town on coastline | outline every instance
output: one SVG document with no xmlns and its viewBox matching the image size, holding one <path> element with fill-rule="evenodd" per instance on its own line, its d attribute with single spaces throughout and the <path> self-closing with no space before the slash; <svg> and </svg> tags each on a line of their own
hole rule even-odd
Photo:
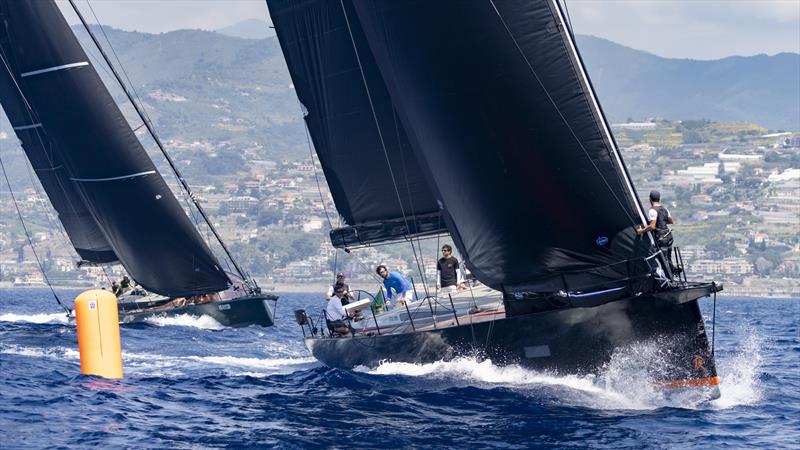
<svg viewBox="0 0 800 450">
<path fill-rule="evenodd" d="M 725 296 L 800 297 L 800 134 L 770 130 L 751 123 L 721 123 L 704 120 L 673 121 L 650 119 L 613 125 L 614 133 L 640 196 L 657 188 L 676 221 L 674 230 L 690 279 L 716 280 L 725 284 Z M 198 168 L 187 176 L 195 193 L 234 253 L 263 286 L 281 291 L 312 291 L 331 281 L 334 271 L 344 271 L 360 289 L 378 290 L 372 269 L 379 262 L 410 276 L 425 271 L 425 280 L 417 280 L 421 290 L 434 279 L 437 249 L 448 237 L 421 240 L 417 249 L 422 258 L 416 259 L 408 245 L 389 245 L 360 249 L 352 253 L 337 252 L 329 243 L 328 230 L 340 224 L 318 162 L 306 154 L 304 159 L 270 159 L 263 146 L 255 142 L 248 146 L 228 141 L 186 141 L 175 139 L 166 142 L 179 166 Z M 63 287 L 106 286 L 123 275 L 120 267 L 76 267 L 76 258 L 41 187 L 26 173 L 24 156 L 12 134 L 0 133 L 4 154 L 17 175 L 11 185 L 50 283 Z M 44 279 L 19 220 L 7 186 L 0 186 L 0 288 L 44 286 Z"/>
</svg>

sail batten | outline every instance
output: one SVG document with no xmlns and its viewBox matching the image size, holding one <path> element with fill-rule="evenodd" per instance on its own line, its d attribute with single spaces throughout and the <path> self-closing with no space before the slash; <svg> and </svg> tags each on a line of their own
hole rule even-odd
<svg viewBox="0 0 800 450">
<path fill-rule="evenodd" d="M 90 64 L 85 61 L 80 62 L 65 64 L 60 65 L 32 71 L 22 73 L 19 75 L 23 78 L 61 70 L 64 70 L 72 68 L 87 66 Z"/>
<path fill-rule="evenodd" d="M 279 0 L 269 0 L 267 4 L 305 117 L 305 121 L 336 206 L 346 226 L 330 232 L 333 246 L 342 247 L 364 243 L 358 236 L 368 234 L 370 244 L 415 236 L 417 228 L 430 228 L 429 224 L 417 226 L 413 223 L 431 215 L 440 215 L 440 209 L 409 144 L 405 129 L 400 122 L 381 76 L 357 23 L 357 18 L 350 2 Z M 437 231 L 446 231 L 443 221 L 437 220 Z M 399 220 L 409 225 L 396 226 Z"/>
<path fill-rule="evenodd" d="M 70 180 L 80 182 L 98 182 L 117 181 L 129 179 L 143 176 L 156 174 L 156 170 L 150 170 L 132 174 L 112 177 L 98 178 L 70 178 Z"/>
<path fill-rule="evenodd" d="M 4 101 L 3 105 L 15 126 L 36 123 L 43 125 L 35 130 L 47 139 L 36 149 L 50 164 L 34 164 L 37 168 L 64 166 L 63 171 L 50 171 L 59 174 L 62 185 L 75 194 L 72 200 L 82 208 L 81 219 L 87 224 L 93 222 L 110 250 L 136 281 L 149 291 L 173 297 L 201 294 L 225 290 L 230 284 L 230 280 L 172 193 L 106 88 L 61 14 L 53 1 L 20 2 L 0 0 L 0 49 L 9 71 L 2 94 L 15 98 L 20 108 L 18 115 L 10 113 Z M 18 130 L 18 136 L 25 142 L 36 144 L 29 130 Z M 91 252 L 82 253 L 78 245 L 73 241 L 81 257 L 90 262 L 99 263 Z M 60 214 L 59 218 L 67 227 L 68 219 Z M 58 210 L 57 202 L 48 190 L 51 200 Z M 38 178 L 43 179 L 44 171 L 37 171 Z M 36 118 L 25 121 L 25 114 Z"/>
</svg>

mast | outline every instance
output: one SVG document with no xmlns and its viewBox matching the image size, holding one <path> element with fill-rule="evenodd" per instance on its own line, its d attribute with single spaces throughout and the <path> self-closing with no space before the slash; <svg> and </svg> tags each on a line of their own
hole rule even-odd
<svg viewBox="0 0 800 450">
<path fill-rule="evenodd" d="M 106 63 L 140 118 L 173 171 L 194 205 L 217 240 L 227 256 L 244 282 L 249 286 L 251 282 L 242 269 L 235 260 L 211 221 L 200 204 L 196 199 L 189 186 L 163 145 L 148 119 L 147 119 L 125 84 L 108 56 L 94 34 L 73 0 L 69 0 L 70 4 L 95 45 L 98 49 Z"/>
</svg>

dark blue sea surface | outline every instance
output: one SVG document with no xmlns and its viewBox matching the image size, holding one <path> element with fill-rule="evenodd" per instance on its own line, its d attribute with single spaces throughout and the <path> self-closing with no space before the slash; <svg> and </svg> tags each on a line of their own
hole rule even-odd
<svg viewBox="0 0 800 450">
<path fill-rule="evenodd" d="M 652 387 L 623 354 L 613 360 L 605 372 L 592 376 L 556 375 L 469 359 L 422 365 L 387 363 L 377 368 L 346 371 L 331 369 L 316 362 L 305 349 L 291 313 L 296 307 L 321 308 L 323 302 L 317 294 L 284 294 L 278 304 L 276 327 L 223 328 L 209 318 L 180 317 L 121 329 L 126 378 L 118 382 L 80 375 L 75 326 L 67 322 L 47 290 L 0 290 L 0 448 L 88 447 L 169 448 L 264 447 L 403 448 L 407 447 L 508 448 L 745 448 L 796 448 L 800 439 L 800 300 L 718 298 L 715 351 L 722 380 L 720 399 L 698 404 L 692 397 L 668 396 Z M 701 301 L 710 328 L 711 300 Z M 78 292 L 59 291 L 61 298 L 71 301 Z"/>
</svg>

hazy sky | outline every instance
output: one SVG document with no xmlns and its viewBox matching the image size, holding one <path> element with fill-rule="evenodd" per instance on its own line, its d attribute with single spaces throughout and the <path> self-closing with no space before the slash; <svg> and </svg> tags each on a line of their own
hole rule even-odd
<svg viewBox="0 0 800 450">
<path fill-rule="evenodd" d="M 580 34 L 589 34 L 605 38 L 627 46 L 651 52 L 661 56 L 679 58 L 712 59 L 734 55 L 773 54 L 781 52 L 800 52 L 800 0 L 565 0 L 575 31 Z M 185 28 L 217 29 L 250 18 L 270 20 L 264 0 L 91 0 L 92 7 L 103 24 L 127 30 L 159 32 Z M 91 17 L 85 0 L 75 0 L 85 15 Z M 58 0 L 63 11 L 70 7 L 65 0 Z M 77 22 L 73 15 L 67 15 L 71 23 Z"/>
</svg>

